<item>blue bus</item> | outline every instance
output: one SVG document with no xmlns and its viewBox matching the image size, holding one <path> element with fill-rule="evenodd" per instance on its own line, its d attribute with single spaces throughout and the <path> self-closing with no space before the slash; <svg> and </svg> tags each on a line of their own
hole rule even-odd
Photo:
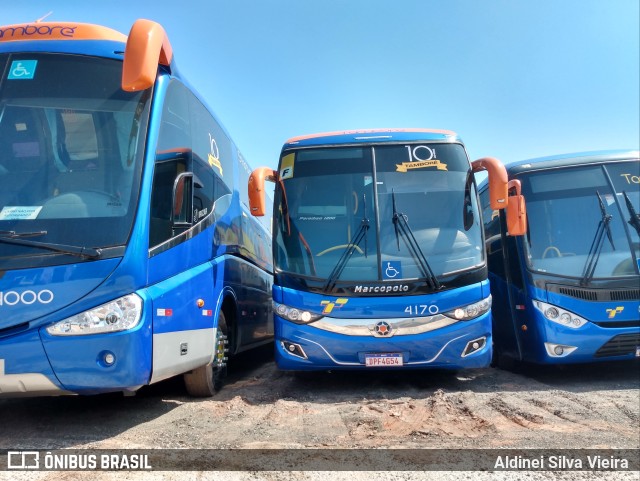
<svg viewBox="0 0 640 481">
<path fill-rule="evenodd" d="M 487 170 L 491 184 L 492 205 L 499 210 L 508 206 L 514 236 L 522 226 L 523 202 L 515 195 L 507 200 L 508 182 L 505 169 L 497 159 L 486 158 L 470 163 L 462 141 L 454 132 L 422 129 L 389 129 L 322 133 L 290 139 L 284 144 L 277 172 L 265 167 L 254 170 L 249 185 L 252 214 L 261 215 L 267 210 L 262 200 L 266 180 L 275 182 L 273 219 L 275 358 L 279 369 L 296 371 L 346 369 L 459 368 L 488 366 L 492 355 L 490 307 L 491 303 L 483 236 L 474 172 Z"/>
<path fill-rule="evenodd" d="M 221 386 L 228 356 L 273 340 L 271 290 L 273 282 L 269 224 L 251 218 L 246 188 L 251 169 L 219 122 L 176 70 L 171 45 L 162 27 L 153 21 L 137 20 L 127 36 L 105 27 L 78 23 L 34 23 L 0 27 L 0 396 L 116 393 L 133 393 L 142 386 L 183 374 L 187 391 L 194 396 L 210 396 Z"/>
<path fill-rule="evenodd" d="M 507 164 L 509 179 L 519 182 L 527 202 L 528 234 L 517 238 L 506 235 L 505 218 L 489 205 L 488 189 L 481 186 L 480 193 L 487 247 L 493 304 L 493 333 L 497 364 L 510 368 L 518 361 L 543 364 L 579 363 L 640 358 L 640 167 L 638 151 L 608 151 L 554 156 Z"/>
</svg>

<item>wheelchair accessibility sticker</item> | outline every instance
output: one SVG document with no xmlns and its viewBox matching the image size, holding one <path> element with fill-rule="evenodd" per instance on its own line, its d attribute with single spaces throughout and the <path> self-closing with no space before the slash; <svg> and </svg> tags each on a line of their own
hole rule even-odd
<svg viewBox="0 0 640 481">
<path fill-rule="evenodd" d="M 17 60 L 13 61 L 9 70 L 8 79 L 33 79 L 35 75 L 38 60 Z"/>
<path fill-rule="evenodd" d="M 383 266 L 383 279 L 391 279 L 402 278 L 402 274 L 401 269 L 402 269 L 400 261 L 387 261 Z"/>
</svg>

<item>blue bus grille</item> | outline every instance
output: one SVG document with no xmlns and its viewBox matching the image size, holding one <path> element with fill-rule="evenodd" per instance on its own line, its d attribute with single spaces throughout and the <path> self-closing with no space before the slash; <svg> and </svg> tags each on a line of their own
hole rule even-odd
<svg viewBox="0 0 640 481">
<path fill-rule="evenodd" d="M 640 347 L 640 333 L 633 333 L 629 334 L 623 334 L 616 336 L 611 339 L 601 347 L 598 350 L 595 354 L 595 357 L 599 358 L 603 357 L 618 356 L 631 354 L 635 354 L 638 347 Z"/>
<path fill-rule="evenodd" d="M 617 289 L 613 290 L 609 289 L 592 289 L 569 286 L 565 286 L 553 284 L 547 284 L 547 288 L 549 292 L 554 292 L 571 297 L 588 301 L 631 301 L 640 299 L 640 289 Z"/>
</svg>

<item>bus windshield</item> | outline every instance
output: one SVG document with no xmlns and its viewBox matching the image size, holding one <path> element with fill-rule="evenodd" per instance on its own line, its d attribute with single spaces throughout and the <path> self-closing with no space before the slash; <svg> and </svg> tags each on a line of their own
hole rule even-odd
<svg viewBox="0 0 640 481">
<path fill-rule="evenodd" d="M 624 277 L 637 274 L 638 270 L 636 263 L 640 255 L 640 233 L 633 226 L 635 213 L 640 213 L 640 195 L 637 182 L 640 166 L 639 162 L 621 162 L 612 164 L 584 166 L 547 171 L 533 172 L 522 178 L 523 193 L 527 200 L 529 231 L 525 243 L 529 268 L 535 271 L 568 277 L 581 278 L 586 283 L 592 279 Z M 595 263 L 592 274 L 588 275 L 587 268 Z"/>
<path fill-rule="evenodd" d="M 22 53 L 0 55 L 0 159 L 0 270 L 46 263 L 43 257 L 48 257 L 52 263 L 78 262 L 77 256 L 64 259 L 58 255 L 85 249 L 94 253 L 96 249 L 126 245 L 131 229 L 138 195 L 143 145 L 147 125 L 149 91 L 132 93 L 121 90 L 122 61 L 66 54 Z M 39 234 L 26 242 L 22 240 L 26 232 Z M 52 245 L 68 246 L 72 249 L 50 249 Z"/>
<path fill-rule="evenodd" d="M 280 166 L 280 180 L 276 186 L 275 213 L 275 260 L 277 270 L 301 277 L 344 282 L 435 279 L 482 265 L 484 261 L 476 192 L 466 153 L 460 144 L 437 144 L 383 145 L 360 147 L 332 147 L 284 151 Z"/>
</svg>

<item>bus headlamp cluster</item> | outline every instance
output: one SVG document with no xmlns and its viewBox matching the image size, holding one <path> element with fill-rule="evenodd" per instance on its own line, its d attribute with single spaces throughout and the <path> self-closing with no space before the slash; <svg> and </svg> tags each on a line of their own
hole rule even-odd
<svg viewBox="0 0 640 481">
<path fill-rule="evenodd" d="M 583 318 L 561 308 L 556 306 L 539 301 L 534 301 L 534 306 L 541 312 L 542 312 L 546 319 L 570 328 L 576 329 L 581 327 L 588 322 Z"/>
<path fill-rule="evenodd" d="M 275 314 L 284 319 L 299 324 L 306 324 L 317 320 L 323 317 L 322 315 L 312 313 L 305 310 L 287 306 L 286 305 L 273 302 L 273 307 Z"/>
<path fill-rule="evenodd" d="M 492 298 L 490 296 L 478 302 L 457 308 L 451 311 L 445 312 L 443 314 L 448 317 L 459 320 L 464 321 L 470 320 L 478 317 L 484 314 L 490 310 Z"/>
<path fill-rule="evenodd" d="M 142 312 L 142 300 L 137 294 L 131 294 L 60 321 L 46 328 L 48 333 L 55 336 L 64 336 L 87 335 L 100 333 L 115 332 L 131 329 L 138 325 L 140 321 Z"/>
</svg>

